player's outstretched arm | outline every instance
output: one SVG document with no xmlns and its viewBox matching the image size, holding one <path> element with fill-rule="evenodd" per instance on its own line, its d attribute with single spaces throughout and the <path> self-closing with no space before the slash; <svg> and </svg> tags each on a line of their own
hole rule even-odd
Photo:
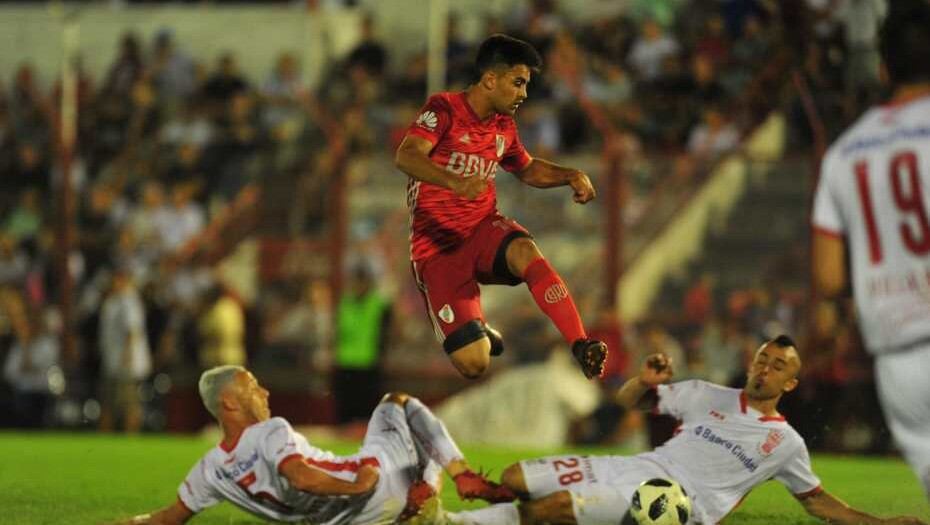
<svg viewBox="0 0 930 525">
<path fill-rule="evenodd" d="M 815 494 L 800 500 L 805 509 L 808 513 L 829 523 L 841 525 L 926 525 L 926 523 L 915 517 L 903 516 L 888 518 L 880 518 L 852 508 L 844 502 L 825 491 Z"/>
<path fill-rule="evenodd" d="M 845 245 L 843 238 L 828 234 L 814 229 L 813 235 L 812 256 L 814 285 L 819 296 L 823 298 L 831 298 L 840 294 L 846 286 Z"/>
<path fill-rule="evenodd" d="M 436 185 L 451 190 L 461 197 L 473 200 L 487 189 L 487 181 L 478 176 L 462 177 L 449 172 L 434 163 L 429 157 L 433 144 L 429 141 L 421 137 L 413 135 L 407 135 L 398 148 L 395 155 L 395 166 L 408 175 L 420 181 Z"/>
<path fill-rule="evenodd" d="M 178 500 L 174 504 L 152 513 L 148 514 L 139 515 L 124 521 L 119 522 L 115 525 L 180 525 L 186 523 L 194 514 Z"/>
<path fill-rule="evenodd" d="M 300 490 L 320 495 L 340 495 L 347 496 L 365 494 L 373 490 L 379 480 L 379 470 L 369 465 L 362 466 L 358 471 L 354 481 L 347 481 L 331 476 L 320 470 L 307 465 L 304 461 L 293 460 L 283 463 L 280 467 L 281 474 L 286 477 L 291 485 Z"/>
<path fill-rule="evenodd" d="M 546 188 L 569 185 L 573 188 L 575 202 L 583 204 L 588 202 L 595 198 L 596 192 L 588 176 L 583 172 L 579 170 L 562 166 L 543 159 L 534 159 L 523 170 L 516 175 L 522 182 L 533 187 Z"/>
<path fill-rule="evenodd" d="M 648 357 L 643 364 L 639 375 L 630 379 L 619 389 L 615 395 L 616 402 L 628 410 L 641 405 L 645 394 L 652 388 L 671 379 L 673 375 L 672 359 L 662 354 L 653 354 Z"/>
</svg>

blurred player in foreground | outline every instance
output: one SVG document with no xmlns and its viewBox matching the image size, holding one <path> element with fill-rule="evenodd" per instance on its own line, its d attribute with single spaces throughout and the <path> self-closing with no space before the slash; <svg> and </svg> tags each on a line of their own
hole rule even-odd
<svg viewBox="0 0 930 525">
<path fill-rule="evenodd" d="M 499 165 L 528 185 L 541 188 L 571 186 L 575 202 L 585 204 L 595 197 L 595 189 L 585 172 L 531 157 L 520 142 L 513 114 L 527 97 L 527 84 L 543 62 L 531 44 L 500 34 L 491 36 L 480 45 L 476 60 L 477 82 L 461 93 L 441 92 L 430 97 L 396 152 L 395 165 L 410 177 L 407 194 L 411 217 L 411 254 L 413 274 L 424 297 L 433 327 L 452 363 L 464 377 L 479 378 L 488 368 L 491 356 L 503 352 L 501 336 L 486 324 L 480 305 L 478 284 L 526 284 L 539 307 L 556 325 L 588 379 L 602 375 L 607 350 L 605 343 L 588 338 L 573 300 L 563 280 L 544 257 L 526 229 L 498 212 L 495 179 Z"/>
<path fill-rule="evenodd" d="M 459 496 L 468 499 L 478 498 L 493 502 L 514 499 L 511 492 L 470 470 L 461 452 L 448 434 L 443 424 L 417 398 L 395 393 L 386 395 L 372 415 L 361 449 L 354 456 L 340 457 L 312 446 L 281 417 L 270 418 L 268 393 L 246 369 L 238 366 L 221 366 L 205 371 L 198 383 L 202 400 L 221 425 L 224 437 L 221 443 L 209 451 L 191 470 L 179 488 L 176 502 L 156 512 L 126 520 L 125 524 L 183 524 L 198 512 L 226 500 L 259 517 L 279 521 L 312 523 L 320 525 L 353 524 L 388 524 L 416 515 L 423 504 L 437 493 L 443 469 L 455 480 Z"/>
<path fill-rule="evenodd" d="M 930 3 L 925 0 L 893 0 L 882 29 L 880 41 L 882 59 L 894 91 L 890 103 L 871 108 L 830 147 L 823 160 L 813 213 L 813 256 L 814 280 L 821 297 L 830 298 L 840 295 L 848 285 L 846 262 L 847 251 L 852 273 L 852 287 L 860 328 L 867 350 L 876 357 L 874 364 L 879 397 L 890 429 L 905 458 L 920 479 L 930 500 L 930 381 L 926 375 L 930 367 L 930 183 Z"/>
<path fill-rule="evenodd" d="M 883 524 L 916 525 L 924 523 L 913 517 L 878 518 L 854 509 L 823 490 L 819 479 L 812 471 L 805 442 L 777 411 L 778 400 L 797 386 L 801 362 L 793 341 L 785 335 L 764 343 L 756 353 L 748 373 L 746 387 L 741 390 L 693 380 L 664 385 L 673 375 L 671 360 L 660 353 L 649 357 L 638 375 L 623 385 L 615 397 L 626 408 L 640 407 L 671 415 L 682 421 L 674 437 L 657 449 L 631 457 L 562 456 L 523 461 L 508 467 L 502 474 L 502 484 L 527 500 L 520 505 L 497 505 L 461 514 L 453 522 L 463 525 L 522 524 L 617 524 L 626 516 L 632 495 L 642 481 L 653 478 L 675 479 L 684 487 L 692 501 L 693 523 L 717 524 L 734 509 L 753 488 L 773 478 L 787 487 L 811 515 L 841 525 Z"/>
</svg>

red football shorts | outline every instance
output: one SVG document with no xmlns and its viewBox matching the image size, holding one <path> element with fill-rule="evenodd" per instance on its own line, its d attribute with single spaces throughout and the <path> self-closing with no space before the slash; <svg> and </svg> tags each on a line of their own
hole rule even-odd
<svg viewBox="0 0 930 525">
<path fill-rule="evenodd" d="M 438 339 L 443 343 L 446 337 L 471 320 L 484 320 L 480 302 L 479 284 L 504 284 L 512 286 L 523 282 L 522 278 L 511 274 L 506 261 L 506 249 L 512 240 L 521 237 L 530 237 L 528 231 L 516 221 L 495 213 L 480 222 L 473 234 L 453 251 L 441 253 L 422 261 L 416 261 L 412 263 L 414 277 L 425 300 L 430 320 Z"/>
</svg>

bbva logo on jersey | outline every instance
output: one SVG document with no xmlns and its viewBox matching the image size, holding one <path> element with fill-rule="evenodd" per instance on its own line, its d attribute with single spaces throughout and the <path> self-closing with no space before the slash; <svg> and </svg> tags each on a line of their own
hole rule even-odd
<svg viewBox="0 0 930 525">
<path fill-rule="evenodd" d="M 438 118 L 436 114 L 432 111 L 425 111 L 419 115 L 415 122 L 416 124 L 426 128 L 430 130 L 435 130 L 438 123 Z"/>
<path fill-rule="evenodd" d="M 468 177 L 476 175 L 480 175 L 484 179 L 494 179 L 496 175 L 498 165 L 497 161 L 489 160 L 477 155 L 461 153 L 453 151 L 451 153 L 445 169 L 450 172 Z"/>
</svg>

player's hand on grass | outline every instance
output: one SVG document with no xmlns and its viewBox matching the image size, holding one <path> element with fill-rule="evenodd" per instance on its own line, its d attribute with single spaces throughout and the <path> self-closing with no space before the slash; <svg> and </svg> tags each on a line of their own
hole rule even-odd
<svg viewBox="0 0 930 525">
<path fill-rule="evenodd" d="M 654 386 L 666 382 L 672 378 L 673 374 L 673 359 L 663 354 L 653 354 L 648 357 L 644 363 L 640 372 L 639 378 L 642 383 L 650 386 Z"/>
<path fill-rule="evenodd" d="M 897 516 L 899 517 L 888 518 L 882 521 L 885 525 L 927 525 L 925 522 L 918 518 L 911 516 Z"/>
<path fill-rule="evenodd" d="M 573 200 L 577 203 L 584 204 L 595 198 L 596 192 L 588 176 L 583 171 L 577 171 L 570 181 L 570 185 L 574 192 Z"/>
<path fill-rule="evenodd" d="M 459 196 L 469 200 L 474 200 L 487 189 L 487 180 L 477 176 L 454 178 L 451 189 Z"/>
</svg>

